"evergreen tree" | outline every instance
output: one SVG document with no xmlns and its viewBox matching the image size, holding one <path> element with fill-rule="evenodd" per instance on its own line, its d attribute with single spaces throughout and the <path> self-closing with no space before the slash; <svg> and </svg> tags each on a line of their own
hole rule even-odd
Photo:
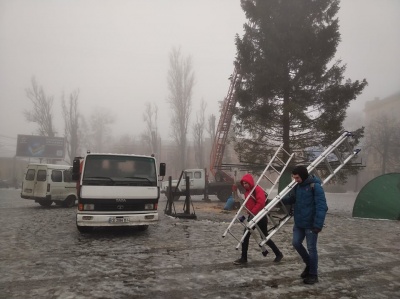
<svg viewBox="0 0 400 299">
<path fill-rule="evenodd" d="M 327 146 L 337 139 L 344 130 L 342 126 L 349 103 L 359 95 L 367 84 L 366 80 L 352 82 L 349 78 L 344 82 L 345 65 L 339 61 L 333 61 L 340 38 L 338 19 L 336 15 L 339 9 L 339 0 L 242 0 L 241 5 L 248 21 L 244 26 L 245 32 L 243 37 L 236 36 L 237 55 L 235 63 L 242 77 L 242 83 L 236 90 L 237 99 L 239 104 L 235 112 L 237 122 L 235 128 L 237 136 L 236 150 L 243 161 L 258 162 L 264 164 L 269 160 L 270 151 L 274 153 L 276 147 L 283 142 L 285 150 L 290 153 L 318 146 Z M 302 163 L 300 156 L 296 155 L 296 163 Z M 357 131 L 362 135 L 363 127 Z"/>
</svg>

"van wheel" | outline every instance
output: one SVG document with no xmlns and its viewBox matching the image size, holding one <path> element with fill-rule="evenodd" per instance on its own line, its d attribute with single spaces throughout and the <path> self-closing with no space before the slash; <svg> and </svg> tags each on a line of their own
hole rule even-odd
<svg viewBox="0 0 400 299">
<path fill-rule="evenodd" d="M 42 200 L 37 202 L 39 203 L 39 204 L 44 207 L 48 207 L 52 205 L 52 201 L 50 200 Z"/>
<path fill-rule="evenodd" d="M 81 233 L 89 233 L 93 231 L 93 227 L 87 226 L 77 226 L 78 231 Z"/>
<path fill-rule="evenodd" d="M 73 196 L 69 196 L 64 200 L 63 205 L 63 206 L 67 208 L 71 208 L 71 207 L 75 206 L 75 204 L 76 198 Z"/>
</svg>

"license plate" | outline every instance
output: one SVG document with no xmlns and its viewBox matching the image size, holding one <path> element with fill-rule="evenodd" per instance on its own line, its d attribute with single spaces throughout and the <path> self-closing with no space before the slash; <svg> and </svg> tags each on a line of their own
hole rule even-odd
<svg viewBox="0 0 400 299">
<path fill-rule="evenodd" d="M 110 217 L 109 219 L 109 223 L 125 223 L 130 222 L 130 219 L 129 218 L 119 217 Z"/>
</svg>

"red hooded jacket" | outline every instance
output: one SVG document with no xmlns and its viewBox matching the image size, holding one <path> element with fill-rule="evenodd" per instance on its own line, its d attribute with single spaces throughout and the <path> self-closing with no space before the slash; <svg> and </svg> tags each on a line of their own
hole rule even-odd
<svg viewBox="0 0 400 299">
<path fill-rule="evenodd" d="M 253 192 L 251 196 L 246 203 L 246 207 L 253 215 L 257 215 L 265 206 L 266 198 L 264 190 L 259 186 L 257 186 Z M 246 198 L 254 187 L 254 180 L 251 174 L 245 174 L 240 181 L 243 187 L 243 182 L 247 182 L 249 185 L 248 189 L 245 188 L 245 195 L 244 193 L 245 198 Z"/>
</svg>

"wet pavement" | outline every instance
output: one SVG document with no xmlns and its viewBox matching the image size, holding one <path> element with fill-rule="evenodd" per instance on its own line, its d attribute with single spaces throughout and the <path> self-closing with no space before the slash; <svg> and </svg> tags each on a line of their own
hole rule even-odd
<svg viewBox="0 0 400 299">
<path fill-rule="evenodd" d="M 221 238 L 236 211 L 223 211 L 224 204 L 213 198 L 210 203 L 203 202 L 200 197 L 194 197 L 192 201 L 197 220 L 173 218 L 164 214 L 166 200 L 163 195 L 159 205 L 160 222 L 144 232 L 133 230 L 98 230 L 91 234 L 80 234 L 75 228 L 75 208 L 62 208 L 54 205 L 46 209 L 31 201 L 19 198 L 19 190 L 3 188 L 0 192 L 0 298 L 213 298 L 400 298 L 400 221 L 360 219 L 350 217 L 356 193 L 327 194 L 329 209 L 324 229 L 321 233 L 318 241 L 320 282 L 314 285 L 304 285 L 299 276 L 303 269 L 303 264 L 291 245 L 292 219 L 272 238 L 284 253 L 284 258 L 279 264 L 273 263 L 273 253 L 264 258 L 255 242 L 250 239 L 249 262 L 246 266 L 236 266 L 232 263 L 241 253 L 235 249 L 237 241 L 230 236 Z M 183 212 L 183 200 L 175 204 L 176 213 Z"/>
</svg>

